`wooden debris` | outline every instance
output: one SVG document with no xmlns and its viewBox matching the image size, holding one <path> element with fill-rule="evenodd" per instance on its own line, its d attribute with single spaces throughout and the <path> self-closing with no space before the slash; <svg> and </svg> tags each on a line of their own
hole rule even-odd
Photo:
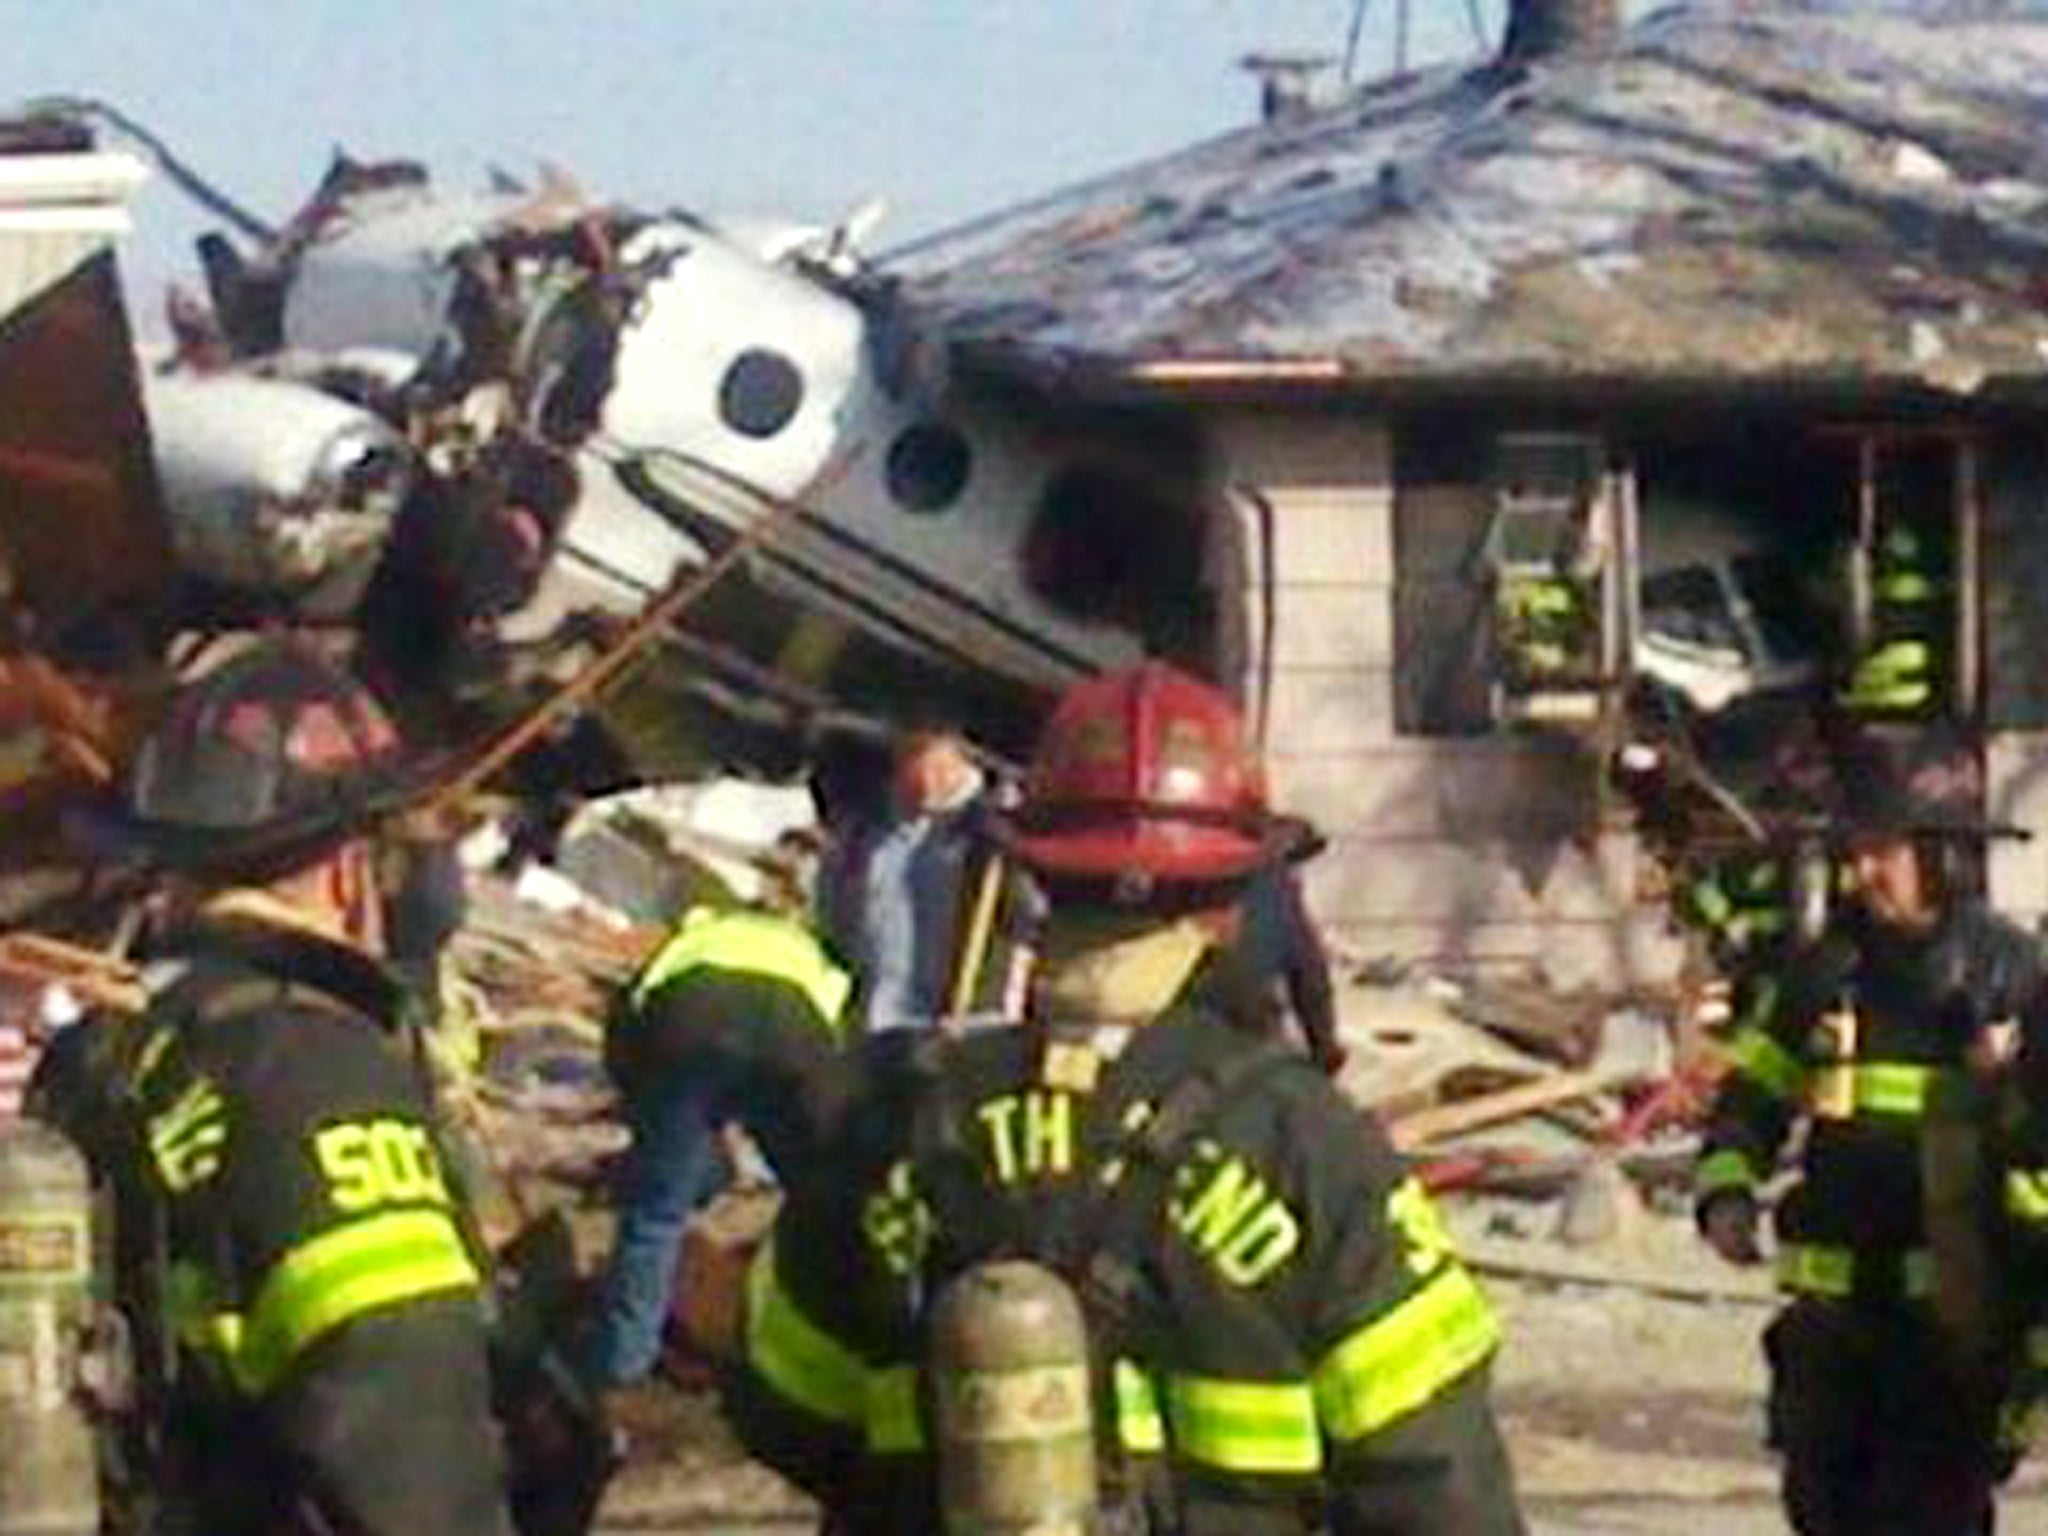
<svg viewBox="0 0 2048 1536">
<path fill-rule="evenodd" d="M 1486 1094 L 1417 1111 L 1394 1119 L 1388 1131 L 1398 1149 L 1410 1150 L 1430 1145 L 1457 1135 L 1512 1120 L 1534 1112 L 1610 1091 L 1635 1080 L 1635 1073 L 1573 1071 L 1553 1074 Z"/>
<path fill-rule="evenodd" d="M 1457 1247 L 1466 1265 L 1477 1272 L 1511 1278 L 1636 1291 L 1675 1298 L 1769 1306 L 1777 1301 L 1773 1281 L 1768 1268 L 1738 1269 L 1705 1258 L 1681 1269 L 1646 1257 L 1598 1257 L 1547 1242 L 1491 1236 L 1462 1238 Z"/>
<path fill-rule="evenodd" d="M 148 1000 L 138 972 L 126 960 L 30 931 L 0 935 L 0 976 L 22 983 L 65 986 L 84 1003 L 124 1014 L 140 1013 Z"/>
</svg>

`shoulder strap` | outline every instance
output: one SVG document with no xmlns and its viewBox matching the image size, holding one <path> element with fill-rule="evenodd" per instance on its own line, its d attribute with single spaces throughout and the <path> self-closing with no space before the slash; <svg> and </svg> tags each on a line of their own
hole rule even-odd
<svg viewBox="0 0 2048 1536">
<path fill-rule="evenodd" d="M 954 1037 L 942 1030 L 923 1032 L 896 1066 L 905 1079 L 888 1091 L 903 1094 L 909 1113 L 908 1153 L 915 1169 L 918 1188 L 932 1215 L 932 1245 L 925 1262 L 927 1278 L 953 1275 L 968 1264 L 990 1256 L 986 1217 L 991 1193 L 981 1167 L 962 1137 L 960 1100 L 951 1066 L 956 1054 Z"/>
</svg>

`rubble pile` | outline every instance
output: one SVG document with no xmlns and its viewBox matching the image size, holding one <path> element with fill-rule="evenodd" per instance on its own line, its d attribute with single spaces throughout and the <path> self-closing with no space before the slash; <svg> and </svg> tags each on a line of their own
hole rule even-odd
<svg viewBox="0 0 2048 1536">
<path fill-rule="evenodd" d="M 1342 1031 L 1351 1055 L 1340 1084 L 1352 1098 L 1375 1111 L 1427 1186 L 1446 1198 L 1475 1268 L 1513 1277 L 1630 1288 L 1682 1296 L 1762 1296 L 1762 1282 L 1732 1274 L 1665 1239 L 1690 1244 L 1688 1177 L 1699 1146 L 1695 1127 L 1709 1096 L 1714 1066 L 1688 1026 L 1683 998 L 1668 994 L 1623 1002 L 1590 994 L 1560 994 L 1519 976 L 1457 982 L 1440 975 L 1393 976 L 1371 971 L 1340 988 Z"/>
<path fill-rule="evenodd" d="M 631 924 L 587 898 L 563 903 L 554 884 L 484 873 L 471 876 L 469 920 L 453 939 L 443 962 L 441 1016 L 436 1036 L 452 1105 L 479 1145 L 508 1208 L 491 1215 L 516 1227 L 597 1180 L 627 1139 L 599 1061 L 601 1023 L 613 993 L 661 935 L 661 929 Z M 556 893 L 549 905 L 531 897 L 535 888 Z"/>
</svg>

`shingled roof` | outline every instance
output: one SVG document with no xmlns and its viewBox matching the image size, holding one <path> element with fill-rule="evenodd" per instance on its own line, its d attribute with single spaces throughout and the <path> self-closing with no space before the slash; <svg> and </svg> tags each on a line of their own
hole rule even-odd
<svg viewBox="0 0 2048 1536">
<path fill-rule="evenodd" d="M 1737 381 L 1882 380 L 1968 392 L 1992 381 L 2048 382 L 2048 10 L 1892 0 L 1700 0 L 1644 18 L 1604 53 L 1563 56 L 1525 68 L 1448 68 L 1377 83 L 1304 120 L 1242 130 L 928 239 L 894 258 L 910 306 L 973 353 L 1034 372 L 1086 369 L 1155 382 L 1238 376 L 1346 381 L 1676 378 Z"/>
</svg>

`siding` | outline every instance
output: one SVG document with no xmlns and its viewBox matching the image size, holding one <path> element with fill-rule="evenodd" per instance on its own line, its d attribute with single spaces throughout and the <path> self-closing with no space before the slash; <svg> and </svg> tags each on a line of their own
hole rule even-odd
<svg viewBox="0 0 2048 1536">
<path fill-rule="evenodd" d="M 2008 732 L 1991 734 L 1986 745 L 1987 807 L 1992 820 L 2018 826 L 2033 833 L 2029 840 L 2001 839 L 1991 843 L 1988 855 L 1988 892 L 1993 905 L 2016 920 L 2031 925 L 2048 914 L 2048 732 Z"/>
</svg>

